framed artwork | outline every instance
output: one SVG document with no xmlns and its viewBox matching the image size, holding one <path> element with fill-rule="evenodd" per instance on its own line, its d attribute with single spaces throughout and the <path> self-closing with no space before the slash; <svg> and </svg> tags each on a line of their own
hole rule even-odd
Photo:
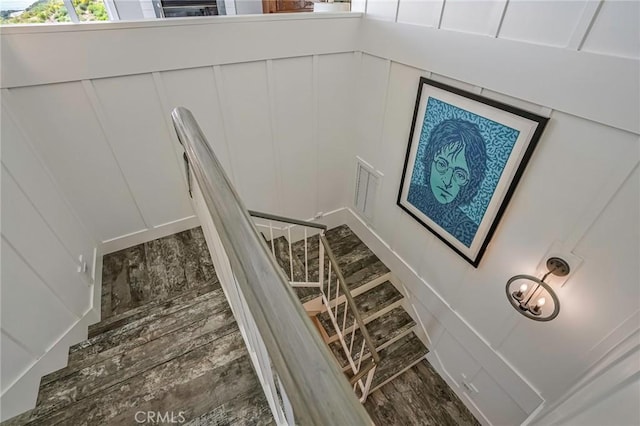
<svg viewBox="0 0 640 426">
<path fill-rule="evenodd" d="M 397 203 L 405 211 L 471 264 L 477 267 L 548 120 L 544 117 L 462 90 L 425 78 L 420 78 L 412 124 Z"/>
</svg>

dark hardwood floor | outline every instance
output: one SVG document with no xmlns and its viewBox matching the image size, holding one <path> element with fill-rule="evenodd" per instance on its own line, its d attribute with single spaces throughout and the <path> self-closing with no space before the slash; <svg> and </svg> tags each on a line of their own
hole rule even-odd
<svg viewBox="0 0 640 426">
<path fill-rule="evenodd" d="M 275 423 L 239 330 L 214 271 L 200 227 L 106 255 L 103 260 L 102 321 L 89 327 L 89 339 L 70 348 L 68 366 L 42 378 L 36 408 L 7 421 L 7 425 L 122 425 L 145 424 L 234 425 L 270 425 Z"/>
<path fill-rule="evenodd" d="M 376 425 L 381 426 L 479 426 L 478 422 L 451 389 L 426 360 L 424 360 L 369 395 L 365 407 Z"/>
<path fill-rule="evenodd" d="M 274 421 L 238 328 L 216 276 L 201 229 L 196 228 L 107 255 L 103 260 L 102 321 L 89 327 L 89 339 L 70 348 L 68 366 L 42 378 L 36 408 L 7 421 L 2 425 L 97 425 L 158 424 L 158 415 L 162 415 L 165 422 L 192 425 L 272 425 Z M 479 425 L 473 416 L 426 361 L 422 361 L 369 395 L 365 406 L 377 426 L 433 425 Z M 348 273 L 347 283 L 355 288 L 363 282 L 389 271 L 345 226 L 328 232 Z M 402 332 L 414 322 L 409 318 L 401 315 Z M 378 334 L 387 335 L 392 332 L 382 327 Z M 384 315 L 379 321 L 383 325 L 389 323 Z M 364 293 L 360 298 L 365 302 L 371 298 Z"/>
</svg>

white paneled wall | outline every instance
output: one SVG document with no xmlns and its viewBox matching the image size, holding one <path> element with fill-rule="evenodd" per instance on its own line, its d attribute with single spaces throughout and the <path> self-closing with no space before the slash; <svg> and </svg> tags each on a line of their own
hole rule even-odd
<svg viewBox="0 0 640 426">
<path fill-rule="evenodd" d="M 351 118 L 355 30 L 359 22 L 359 15 L 334 16 L 308 14 L 299 16 L 204 19 L 188 24 L 178 21 L 110 24 L 58 27 L 3 28 L 2 133 L 2 420 L 34 406 L 40 376 L 64 366 L 69 346 L 86 337 L 86 326 L 99 318 L 100 291 L 92 286 L 94 246 L 106 253 L 198 225 L 188 198 L 181 150 L 168 115 L 176 105 L 191 109 L 248 207 L 305 219 L 343 207 L 346 201 Z M 68 46 L 63 56 L 48 62 L 50 43 Z M 80 254 L 88 264 L 88 272 L 77 272 Z M 223 45 L 219 40 L 235 40 Z"/>
<path fill-rule="evenodd" d="M 41 160 L 46 154 L 38 151 L 32 137 L 36 129 L 49 119 L 22 115 L 22 106 L 16 107 L 15 99 L 6 90 L 3 94 L 2 121 L 2 290 L 2 338 L 8 342 L 3 348 L 2 381 L 2 418 L 14 415 L 33 406 L 40 377 L 65 365 L 68 346 L 86 337 L 86 326 L 99 318 L 99 297 L 97 308 L 91 298 L 94 293 L 93 281 L 95 240 L 66 201 L 65 192 L 59 190 L 61 181 Z M 51 145 L 55 133 L 54 129 L 43 143 Z M 86 262 L 86 271 L 78 270 Z M 29 356 L 22 356 L 17 352 L 26 352 Z M 74 153 L 69 161 L 79 157 Z"/>
<path fill-rule="evenodd" d="M 638 22 L 640 14 L 640 2 L 629 0 L 562 0 L 558 1 L 536 0 L 361 0 L 354 3 L 354 10 L 365 12 L 367 17 L 371 18 L 423 26 L 551 46 L 563 47 L 608 55 L 635 58 L 640 57 L 640 26 Z"/>
<path fill-rule="evenodd" d="M 18 117 L 27 135 L 60 185 L 62 190 L 74 208 L 101 241 L 136 231 L 144 227 L 142 217 L 135 204 L 130 190 L 114 157 L 82 82 L 67 83 L 9 89 L 5 91 L 8 108 Z"/>
<path fill-rule="evenodd" d="M 634 1 L 625 1 L 605 0 L 597 14 L 597 19 L 593 19 L 593 25 L 589 30 L 581 49 L 589 52 L 635 58 L 640 58 L 640 31 L 638 22 L 640 14 L 640 2 Z"/>
<path fill-rule="evenodd" d="M 376 209 L 368 230 L 357 221 L 353 223 L 404 282 L 431 343 L 430 359 L 484 423 L 516 425 L 565 395 L 578 380 L 627 333 L 639 329 L 631 320 L 640 308 L 640 278 L 636 263 L 640 255 L 640 195 L 638 168 L 640 162 L 638 60 L 640 47 L 637 2 L 457 1 L 421 2 L 399 0 L 395 24 L 389 3 L 368 0 L 362 35 L 362 53 L 357 75 L 358 114 L 355 119 L 356 153 L 385 175 Z M 424 76 L 550 117 L 550 121 L 478 269 L 472 267 L 395 206 L 419 78 Z M 549 325 L 529 321 L 518 315 L 505 300 L 504 284 L 514 274 L 533 273 L 544 255 L 557 241 L 585 261 L 558 292 L 563 306 L 560 316 Z M 589 74 L 589 90 L 571 88 L 572 82 Z M 541 67 L 532 71 L 532 56 Z M 582 60 L 594 61 L 590 67 L 581 66 Z M 479 392 L 471 391 L 463 382 L 471 383 Z M 614 95 L 612 89 L 627 87 Z M 610 93 L 608 99 L 595 93 Z"/>
<path fill-rule="evenodd" d="M 58 184 L 32 147 L 30 139 L 7 108 L 4 97 L 2 109 L 2 162 L 1 166 L 2 228 L 1 308 L 2 362 L 0 366 L 2 419 L 6 419 L 33 406 L 40 377 L 65 365 L 68 347 L 85 337 L 87 325 L 99 318 L 99 308 L 92 310 L 94 285 L 92 277 L 95 242 L 58 189 Z M 80 255 L 87 264 L 87 270 L 78 272 Z"/>
<path fill-rule="evenodd" d="M 638 169 L 638 61 L 640 46 L 637 20 L 638 2 L 586 1 L 353 0 L 351 7 L 374 19 L 360 19 L 360 15 L 257 16 L 165 22 L 125 23 L 47 28 L 3 28 L 2 133 L 3 236 L 2 241 L 2 385 L 4 409 L 7 388 L 34 390 L 38 379 L 16 380 L 67 332 L 91 308 L 89 278 L 74 272 L 78 254 L 89 260 L 97 244 L 109 252 L 196 225 L 187 197 L 181 152 L 168 118 L 175 105 L 191 109 L 248 208 L 308 219 L 352 204 L 356 154 L 383 173 L 372 221 L 351 223 L 404 283 L 431 342 L 431 359 L 483 423 L 514 424 L 524 421 L 543 402 L 559 398 L 618 340 L 611 332 L 638 311 Z M 418 82 L 422 75 L 551 117 L 549 124 L 478 270 L 473 268 L 395 206 Z M 504 300 L 504 281 L 516 273 L 532 273 L 549 246 L 561 240 L 585 262 L 560 292 L 564 310 L 555 322 L 543 325 L 521 319 Z M 22 327 L 40 316 L 48 318 L 44 327 Z M 471 382 L 480 392 L 465 391 L 463 382 Z"/>
<path fill-rule="evenodd" d="M 447 0 L 444 4 L 440 25 L 441 29 L 464 32 L 482 35 L 495 36 L 499 27 L 504 10 L 507 3 L 507 0 L 487 1 L 461 0 Z"/>
<path fill-rule="evenodd" d="M 164 116 L 152 76 L 148 74 L 93 80 L 96 99 L 100 104 L 99 113 L 102 117 L 104 133 L 120 170 L 129 189 L 146 228 L 152 228 L 193 215 L 192 210 L 180 176 L 182 171 L 174 153 L 174 140 L 170 135 Z M 157 192 L 161 189 L 162 196 Z"/>
</svg>

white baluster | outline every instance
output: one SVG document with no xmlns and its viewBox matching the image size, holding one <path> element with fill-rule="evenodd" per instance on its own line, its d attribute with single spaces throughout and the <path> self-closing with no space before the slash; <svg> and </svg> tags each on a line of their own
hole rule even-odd
<svg viewBox="0 0 640 426">
<path fill-rule="evenodd" d="M 307 229 L 305 226 L 304 233 L 304 239 L 305 259 L 305 282 L 309 282 L 308 271 L 308 257 L 307 238 Z"/>
<path fill-rule="evenodd" d="M 271 221 L 269 221 L 269 225 L 270 239 L 272 253 L 275 258 L 275 246 L 274 242 L 273 225 Z"/>
<path fill-rule="evenodd" d="M 293 271 L 293 260 L 292 253 L 291 232 L 291 226 L 287 226 L 288 239 L 289 253 L 290 273 L 290 279 L 291 281 L 295 281 Z"/>
</svg>

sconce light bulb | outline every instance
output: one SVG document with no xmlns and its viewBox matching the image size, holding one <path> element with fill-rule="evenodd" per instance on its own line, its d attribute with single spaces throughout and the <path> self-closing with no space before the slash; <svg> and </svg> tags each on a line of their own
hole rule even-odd
<svg viewBox="0 0 640 426">
<path fill-rule="evenodd" d="M 522 284 L 519 289 L 520 292 L 522 293 L 526 292 L 527 288 L 528 288 L 527 284 Z"/>
<path fill-rule="evenodd" d="M 546 303 L 546 299 L 544 297 L 540 297 L 542 298 L 538 299 L 537 303 L 537 307 L 541 308 Z"/>
</svg>

